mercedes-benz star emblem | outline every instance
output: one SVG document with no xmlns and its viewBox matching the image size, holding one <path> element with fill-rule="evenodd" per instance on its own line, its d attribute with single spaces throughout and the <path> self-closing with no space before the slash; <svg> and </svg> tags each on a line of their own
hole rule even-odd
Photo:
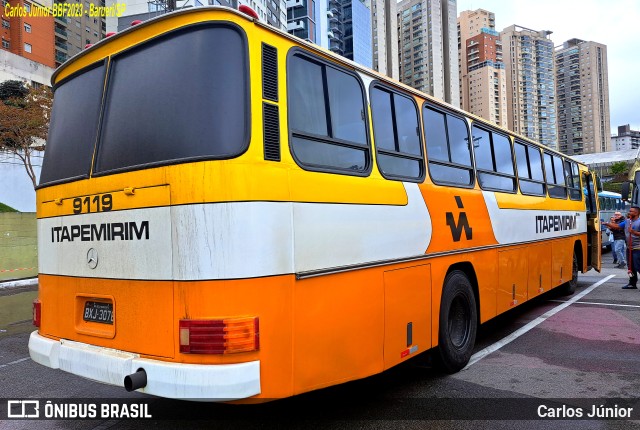
<svg viewBox="0 0 640 430">
<path fill-rule="evenodd" d="M 87 253 L 87 264 L 89 268 L 94 269 L 97 267 L 98 263 L 98 253 L 96 249 L 92 248 L 90 248 Z"/>
</svg>

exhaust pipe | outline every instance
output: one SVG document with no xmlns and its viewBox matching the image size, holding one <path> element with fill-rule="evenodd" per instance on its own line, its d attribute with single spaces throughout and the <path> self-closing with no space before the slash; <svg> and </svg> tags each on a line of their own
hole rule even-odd
<svg viewBox="0 0 640 430">
<path fill-rule="evenodd" d="M 147 377 L 146 373 L 144 369 L 140 368 L 134 373 L 130 375 L 125 376 L 124 381 L 124 386 L 127 392 L 134 391 L 138 389 L 143 388 L 147 385 Z"/>
</svg>

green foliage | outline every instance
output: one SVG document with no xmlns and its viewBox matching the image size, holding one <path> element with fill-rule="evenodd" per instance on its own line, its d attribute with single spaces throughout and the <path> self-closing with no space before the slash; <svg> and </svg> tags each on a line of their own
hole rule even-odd
<svg viewBox="0 0 640 430">
<path fill-rule="evenodd" d="M 36 183 L 36 176 L 32 162 L 32 154 L 43 149 L 47 137 L 52 99 L 51 91 L 46 87 L 29 88 L 27 94 L 22 98 L 13 98 L 0 103 L 0 151 L 5 151 L 18 157 L 24 165 L 25 169 L 35 189 Z M 5 84 L 5 94 L 8 93 L 6 81 Z"/>
<path fill-rule="evenodd" d="M 30 90 L 25 86 L 23 82 L 18 80 L 8 80 L 0 83 L 0 99 L 6 103 L 13 99 L 22 100 L 26 97 Z"/>
<path fill-rule="evenodd" d="M 16 212 L 18 211 L 13 208 L 0 202 L 0 212 Z"/>
<path fill-rule="evenodd" d="M 612 164 L 611 168 L 611 172 L 613 175 L 624 174 L 626 175 L 628 172 L 628 168 L 629 170 L 627 163 L 623 161 L 619 161 Z"/>
</svg>

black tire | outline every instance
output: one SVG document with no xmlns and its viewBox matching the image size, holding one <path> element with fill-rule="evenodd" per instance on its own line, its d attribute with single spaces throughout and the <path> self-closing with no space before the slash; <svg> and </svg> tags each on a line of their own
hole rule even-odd
<svg viewBox="0 0 640 430">
<path fill-rule="evenodd" d="M 572 271 L 572 276 L 571 280 L 564 284 L 560 288 L 560 293 L 563 295 L 571 295 L 575 293 L 577 287 L 578 281 L 578 272 L 579 270 L 578 265 L 578 260 L 576 254 L 574 250 L 573 256 Z"/>
<path fill-rule="evenodd" d="M 472 354 L 475 342 L 478 322 L 476 301 L 471 284 L 464 272 L 455 270 L 448 274 L 444 282 L 440 308 L 439 323 L 439 342 L 437 358 L 443 371 L 447 373 L 455 373 L 466 366 Z"/>
</svg>

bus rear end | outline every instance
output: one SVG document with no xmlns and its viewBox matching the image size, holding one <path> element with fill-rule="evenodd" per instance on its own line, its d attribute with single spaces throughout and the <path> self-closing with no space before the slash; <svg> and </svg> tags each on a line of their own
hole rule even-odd
<svg viewBox="0 0 640 430">
<path fill-rule="evenodd" d="M 34 304 L 34 322 L 39 329 L 30 336 L 29 349 L 33 361 L 100 382 L 170 398 L 229 400 L 255 396 L 282 397 L 291 394 L 290 376 L 289 297 L 293 278 L 286 238 L 291 215 L 288 203 L 267 211 L 251 192 L 264 177 L 256 163 L 262 157 L 261 148 L 251 149 L 250 82 L 248 20 L 230 10 L 207 9 L 176 14 L 151 21 L 112 37 L 66 63 L 54 75 L 55 96 L 47 147 L 37 197 L 39 264 L 39 298 Z M 260 371 L 264 361 L 281 363 L 267 378 Z"/>
</svg>

